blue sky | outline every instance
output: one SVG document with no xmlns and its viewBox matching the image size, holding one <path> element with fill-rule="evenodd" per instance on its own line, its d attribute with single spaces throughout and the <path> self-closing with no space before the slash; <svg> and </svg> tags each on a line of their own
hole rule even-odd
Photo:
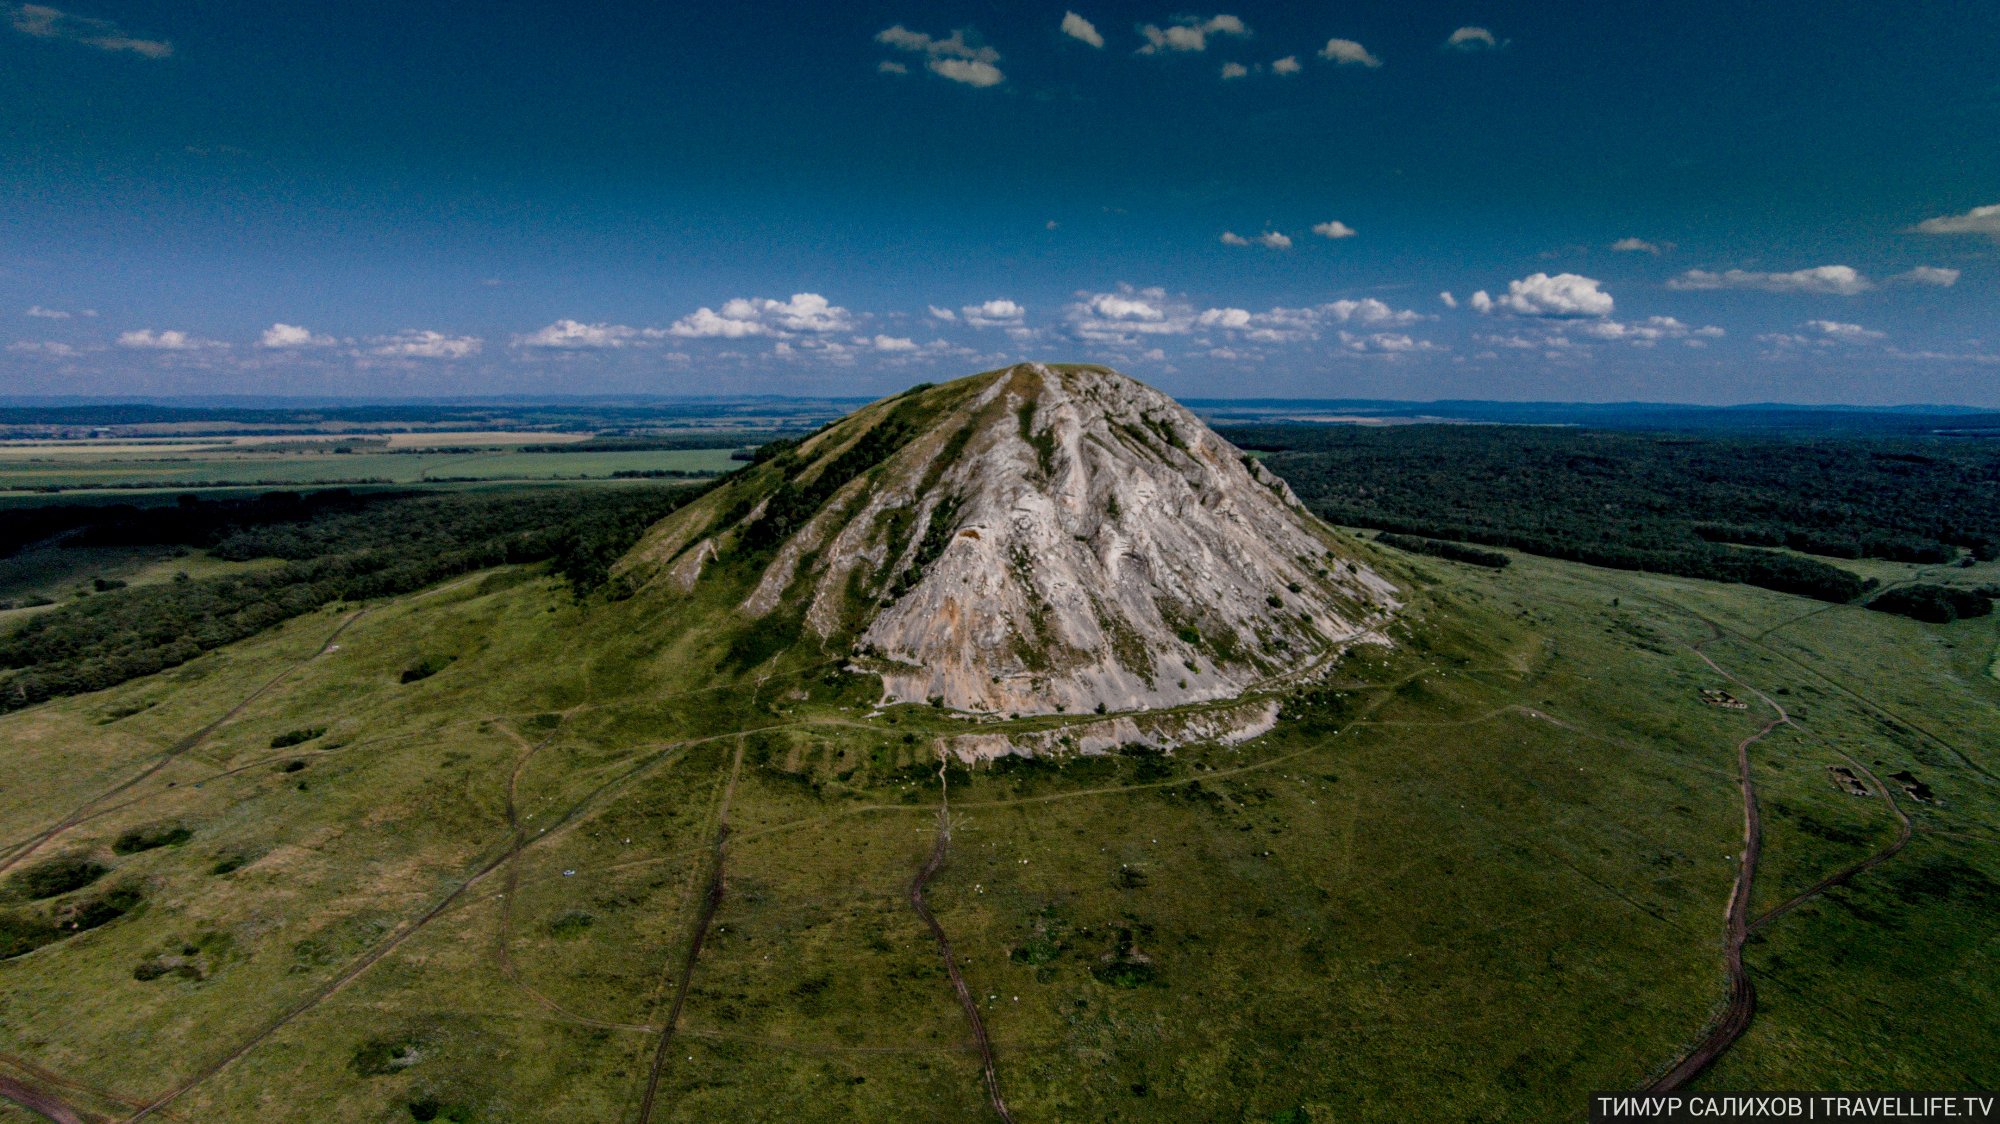
<svg viewBox="0 0 2000 1124">
<path fill-rule="evenodd" d="M 871 393 L 1025 358 L 1107 361 L 1181 395 L 2000 404 L 2000 4 L 1759 3 L 1245 5 L 1190 10 L 1159 3 L 766 5 L 62 2 L 0 5 L 0 395 L 116 394 Z"/>
</svg>

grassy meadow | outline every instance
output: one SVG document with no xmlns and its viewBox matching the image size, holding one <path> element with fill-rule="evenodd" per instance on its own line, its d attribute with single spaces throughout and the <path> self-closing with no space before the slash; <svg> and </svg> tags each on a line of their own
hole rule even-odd
<svg viewBox="0 0 2000 1124">
<path fill-rule="evenodd" d="M 1734 747 L 1772 716 L 1704 705 L 1702 687 L 1730 688 L 1690 647 L 1785 705 L 1796 721 L 1751 747 L 1766 828 L 1758 912 L 1896 840 L 1899 821 L 1882 795 L 1849 796 L 1827 772 L 1851 757 L 1883 779 L 1914 832 L 1902 854 L 1772 921 L 1749 947 L 1762 1007 L 1747 1034 L 1703 1081 L 1714 1088 L 1963 1088 L 1988 1083 L 2000 998 L 2000 781 L 1996 618 L 1936 626 L 1746 587 L 1604 570 L 1519 555 L 1500 572 L 1394 553 L 1352 540 L 1409 594 L 1394 647 L 1356 650 L 1266 736 L 1245 745 L 938 769 L 931 741 L 969 722 L 926 706 L 874 711 L 875 689 L 810 642 L 768 654 L 732 611 L 744 588 L 723 573 L 693 598 L 583 602 L 534 568 L 500 568 L 394 600 L 332 606 L 157 676 L 0 716 L 0 938 L 37 946 L 0 961 L 0 1075 L 58 1075 L 72 1104 L 111 1119 L 157 1103 L 160 1119 L 634 1120 L 658 1060 L 655 1120 L 890 1118 L 977 1119 L 989 1111 L 968 1027 L 908 892 L 948 802 L 952 857 L 927 894 L 993 1035 L 1001 1086 L 1018 1120 L 1548 1120 L 1580 1117 L 1588 1091 L 1635 1087 L 1670 1065 L 1724 999 L 1723 918 L 1741 834 Z M 682 969 L 727 822 L 721 899 L 683 991 Z M 1922 804 L 1888 778 L 1905 769 L 1931 790 Z M 659 1031 L 678 997 L 679 1021 L 663 1051 Z"/>
</svg>

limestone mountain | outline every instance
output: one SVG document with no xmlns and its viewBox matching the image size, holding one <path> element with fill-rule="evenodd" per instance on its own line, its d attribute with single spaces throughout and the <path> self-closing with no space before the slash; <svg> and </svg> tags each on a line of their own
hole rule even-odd
<svg viewBox="0 0 2000 1124">
<path fill-rule="evenodd" d="M 1288 487 L 1163 393 L 1103 367 L 1025 364 L 887 398 L 761 460 L 656 527 L 624 563 L 623 580 L 643 596 L 691 597 L 735 583 L 739 613 L 762 623 L 767 646 L 814 642 L 882 680 L 886 702 L 932 702 L 963 711 L 1015 714 L 1139 711 L 1230 698 L 1280 678 L 1312 671 L 1352 644 L 1381 640 L 1380 627 L 1398 605 L 1397 592 L 1305 511 Z"/>
</svg>

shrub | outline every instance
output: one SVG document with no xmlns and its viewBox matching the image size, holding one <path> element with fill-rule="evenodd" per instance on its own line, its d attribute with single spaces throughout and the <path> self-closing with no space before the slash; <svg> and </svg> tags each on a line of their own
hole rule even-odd
<svg viewBox="0 0 2000 1124">
<path fill-rule="evenodd" d="M 21 896 L 31 900 L 37 900 L 61 895 L 91 884 L 108 872 L 109 868 L 93 860 L 78 855 L 48 860 L 22 870 L 12 881 L 14 890 Z"/>
<path fill-rule="evenodd" d="M 192 830 L 180 825 L 153 825 L 129 830 L 118 837 L 113 844 L 114 853 L 122 855 L 137 853 L 165 846 L 177 846 L 193 838 Z"/>
<path fill-rule="evenodd" d="M 1480 549 L 1453 542 L 1385 532 L 1377 535 L 1377 541 L 1400 550 L 1428 555 L 1492 569 L 1500 569 L 1509 565 L 1509 558 L 1501 552 Z"/>
<path fill-rule="evenodd" d="M 1914 584 L 1886 590 L 1866 603 L 1867 608 L 1882 612 L 1892 613 L 1928 623 L 1948 623 L 1957 619 L 1982 617 L 1991 613 L 1994 599 L 1987 591 L 1926 584 Z"/>
<path fill-rule="evenodd" d="M 425 656 L 403 670 L 400 675 L 399 682 L 405 684 L 416 682 L 430 677 L 442 670 L 450 661 L 444 657 Z"/>
</svg>

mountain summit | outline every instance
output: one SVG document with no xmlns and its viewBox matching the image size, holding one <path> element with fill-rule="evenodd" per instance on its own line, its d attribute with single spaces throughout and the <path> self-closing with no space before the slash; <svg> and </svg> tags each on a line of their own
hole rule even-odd
<svg viewBox="0 0 2000 1124">
<path fill-rule="evenodd" d="M 1030 363 L 912 391 L 874 403 L 790 447 L 775 452 L 655 528 L 627 562 L 626 579 L 649 595 L 692 596 L 727 570 L 744 583 L 739 609 L 779 636 L 848 650 L 855 669 L 881 676 L 885 702 L 932 702 L 963 711 L 1017 714 L 1139 711 L 1230 698 L 1272 681 L 1318 668 L 1352 643 L 1382 640 L 1378 629 L 1398 604 L 1394 587 L 1342 549 L 1283 483 L 1163 393 L 1106 368 Z"/>
</svg>

